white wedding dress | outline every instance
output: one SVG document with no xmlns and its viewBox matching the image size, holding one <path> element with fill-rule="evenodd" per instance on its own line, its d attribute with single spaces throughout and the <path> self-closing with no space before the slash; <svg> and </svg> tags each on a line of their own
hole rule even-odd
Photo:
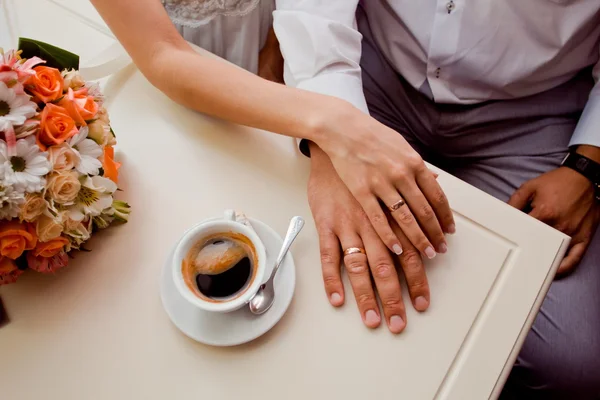
<svg viewBox="0 0 600 400">
<path fill-rule="evenodd" d="M 275 6 L 275 0 L 161 0 L 171 19 L 179 31 L 186 40 L 253 73 L 257 73 L 259 51 L 264 45 L 269 29 L 272 24 L 272 16 Z"/>
</svg>

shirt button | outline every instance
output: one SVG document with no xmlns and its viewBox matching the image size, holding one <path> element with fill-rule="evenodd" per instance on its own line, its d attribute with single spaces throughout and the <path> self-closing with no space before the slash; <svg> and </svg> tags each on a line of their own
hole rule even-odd
<svg viewBox="0 0 600 400">
<path fill-rule="evenodd" d="M 455 4 L 453 0 L 451 0 L 445 5 L 449 15 L 455 8 Z"/>
</svg>

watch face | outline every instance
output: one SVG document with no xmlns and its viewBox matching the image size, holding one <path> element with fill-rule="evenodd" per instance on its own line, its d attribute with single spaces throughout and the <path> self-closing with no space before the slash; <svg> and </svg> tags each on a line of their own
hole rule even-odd
<svg viewBox="0 0 600 400">
<path fill-rule="evenodd" d="M 587 178 L 595 186 L 596 192 L 596 197 L 600 202 L 600 164 L 582 155 L 570 152 L 563 162 L 562 166 L 563 165 L 576 171 Z"/>
<path fill-rule="evenodd" d="M 588 165 L 589 164 L 587 159 L 583 158 L 578 158 L 576 161 L 576 167 L 582 171 L 584 171 L 587 169 Z"/>
</svg>

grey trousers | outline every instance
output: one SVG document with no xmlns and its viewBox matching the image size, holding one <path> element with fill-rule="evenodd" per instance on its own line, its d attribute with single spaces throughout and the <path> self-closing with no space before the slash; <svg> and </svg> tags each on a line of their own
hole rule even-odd
<svg viewBox="0 0 600 400">
<path fill-rule="evenodd" d="M 546 92 L 526 98 L 465 106 L 461 105 L 436 104 L 411 86 L 396 72 L 378 49 L 372 38 L 367 20 L 360 9 L 357 15 L 359 29 L 363 35 L 362 66 L 364 89 L 371 116 L 397 131 L 428 161 L 467 182 L 502 200 L 506 201 L 522 183 L 559 166 L 568 149 L 569 141 L 593 84 L 590 71 L 585 71 L 569 82 Z M 600 235 L 596 234 L 582 262 L 572 274 L 553 283 L 532 328 L 506 385 L 502 397 L 508 399 L 600 399 Z"/>
</svg>

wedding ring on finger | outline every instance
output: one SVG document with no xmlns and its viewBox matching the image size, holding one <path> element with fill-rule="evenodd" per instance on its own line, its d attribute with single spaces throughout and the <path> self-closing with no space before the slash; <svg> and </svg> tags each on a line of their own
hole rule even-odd
<svg viewBox="0 0 600 400">
<path fill-rule="evenodd" d="M 401 196 L 400 199 L 395 203 L 388 207 L 389 211 L 392 212 L 396 211 L 406 204 L 403 198 Z"/>
<path fill-rule="evenodd" d="M 344 257 L 345 257 L 349 255 L 356 254 L 366 254 L 366 253 L 364 248 L 355 247 L 351 247 L 343 251 Z"/>
</svg>

